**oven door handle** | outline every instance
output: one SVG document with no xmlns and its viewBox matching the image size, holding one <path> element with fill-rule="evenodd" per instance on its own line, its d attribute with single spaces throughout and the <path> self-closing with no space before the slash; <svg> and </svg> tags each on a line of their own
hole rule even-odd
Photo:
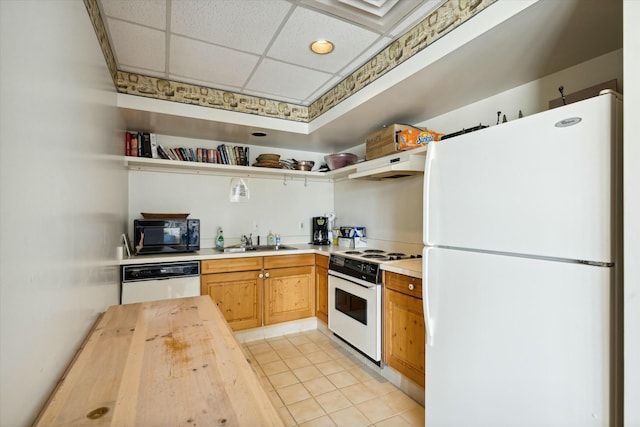
<svg viewBox="0 0 640 427">
<path fill-rule="evenodd" d="M 374 288 L 379 285 L 365 281 L 356 277 L 350 276 L 340 272 L 332 270 L 328 270 L 328 275 L 348 281 L 362 287 L 368 288 L 369 289 Z"/>
</svg>

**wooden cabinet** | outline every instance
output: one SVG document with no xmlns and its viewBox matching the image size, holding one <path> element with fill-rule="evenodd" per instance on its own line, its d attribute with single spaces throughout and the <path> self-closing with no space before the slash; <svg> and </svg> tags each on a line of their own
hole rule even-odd
<svg viewBox="0 0 640 427">
<path fill-rule="evenodd" d="M 268 325 L 315 316 L 315 254 L 264 257 L 264 325 Z"/>
<path fill-rule="evenodd" d="M 316 254 L 315 259 L 316 273 L 315 271 L 316 293 L 316 317 L 328 324 L 328 267 L 329 257 L 327 256 Z"/>
<path fill-rule="evenodd" d="M 203 261 L 201 268 L 201 295 L 209 295 L 216 304 L 233 330 L 238 330 L 262 326 L 263 290 L 263 262 L 262 257 L 252 257 L 250 258 L 243 258 Z"/>
<path fill-rule="evenodd" d="M 202 261 L 201 270 L 201 294 L 210 296 L 217 305 L 233 330 L 246 329 L 314 316 L 315 312 L 315 255 L 311 254 L 262 257 L 245 257 Z"/>
<path fill-rule="evenodd" d="M 384 361 L 390 366 L 423 387 L 425 383 L 425 330 L 422 300 L 422 283 L 421 279 L 390 272 L 384 272 Z"/>
</svg>

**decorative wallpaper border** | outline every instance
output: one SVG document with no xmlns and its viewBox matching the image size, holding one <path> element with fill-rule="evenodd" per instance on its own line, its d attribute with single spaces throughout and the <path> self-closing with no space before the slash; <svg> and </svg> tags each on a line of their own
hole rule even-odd
<svg viewBox="0 0 640 427">
<path fill-rule="evenodd" d="M 122 93 L 225 110 L 307 123 L 318 117 L 407 60 L 481 11 L 498 0 L 448 0 L 424 19 L 354 72 L 316 100 L 309 107 L 280 101 L 153 77 L 117 70 L 116 62 L 96 0 L 84 0 L 84 1 L 117 91 Z"/>
<path fill-rule="evenodd" d="M 109 41 L 107 32 L 100 14 L 99 8 L 96 0 L 84 0 L 85 6 L 89 15 L 104 56 L 110 73 L 115 85 L 117 69 L 116 63 Z"/>
</svg>

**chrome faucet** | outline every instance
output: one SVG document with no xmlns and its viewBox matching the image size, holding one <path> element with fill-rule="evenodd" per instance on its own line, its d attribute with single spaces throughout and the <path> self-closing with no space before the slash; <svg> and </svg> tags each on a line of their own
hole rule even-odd
<svg viewBox="0 0 640 427">
<path fill-rule="evenodd" d="M 243 246 L 249 246 L 249 247 L 253 246 L 252 238 L 252 234 L 250 233 L 248 238 L 246 235 L 242 235 L 241 240 L 242 247 Z"/>
</svg>

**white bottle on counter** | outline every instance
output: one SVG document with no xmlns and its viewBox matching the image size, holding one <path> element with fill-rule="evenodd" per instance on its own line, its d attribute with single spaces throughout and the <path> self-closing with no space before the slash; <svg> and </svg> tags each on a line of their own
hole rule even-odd
<svg viewBox="0 0 640 427">
<path fill-rule="evenodd" d="M 274 246 L 275 244 L 275 238 L 272 232 L 273 231 L 269 231 L 269 233 L 267 237 L 267 245 L 270 246 Z"/>
<path fill-rule="evenodd" d="M 280 246 L 281 242 L 281 238 L 280 234 L 276 234 L 275 237 L 275 244 L 276 246 Z"/>
<path fill-rule="evenodd" d="M 223 250 L 224 248 L 224 242 L 223 231 L 221 227 L 219 228 L 218 229 L 218 235 L 216 241 L 216 248 L 219 250 Z"/>
</svg>

